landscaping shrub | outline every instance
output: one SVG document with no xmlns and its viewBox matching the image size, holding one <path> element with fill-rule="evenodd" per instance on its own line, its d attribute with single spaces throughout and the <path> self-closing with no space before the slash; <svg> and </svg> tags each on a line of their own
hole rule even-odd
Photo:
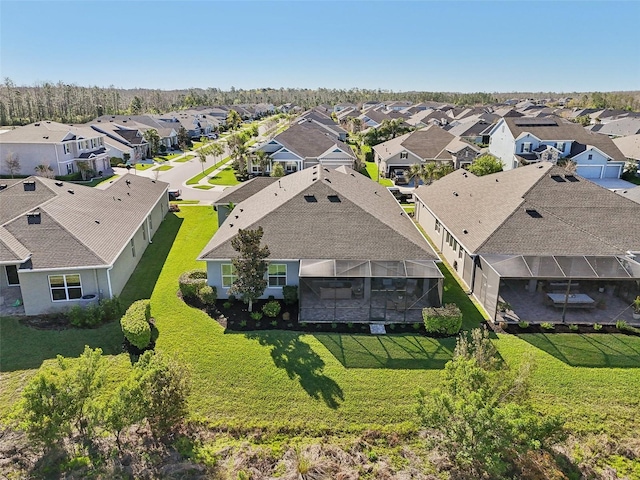
<svg viewBox="0 0 640 480">
<path fill-rule="evenodd" d="M 555 325 L 549 322 L 542 322 L 540 325 L 541 328 L 547 330 L 553 330 L 555 329 Z"/>
<path fill-rule="evenodd" d="M 103 311 L 104 317 L 103 322 L 109 322 L 114 321 L 122 317 L 124 310 L 122 303 L 117 295 L 109 299 L 102 299 L 99 304 Z"/>
<path fill-rule="evenodd" d="M 603 329 L 601 328 L 603 328 L 601 324 L 595 323 L 594 322 L 593 327 L 594 331 L 599 331 Z"/>
<path fill-rule="evenodd" d="M 295 304 L 298 300 L 298 286 L 283 286 L 283 300 L 286 305 L 290 305 Z"/>
<path fill-rule="evenodd" d="M 570 324 L 569 327 L 570 330 L 573 331 L 578 331 L 579 329 L 578 325 L 574 324 Z"/>
<path fill-rule="evenodd" d="M 280 313 L 281 309 L 280 303 L 277 301 L 273 300 L 268 302 L 263 306 L 262 311 L 265 315 L 269 317 L 274 318 Z"/>
<path fill-rule="evenodd" d="M 207 276 L 206 271 L 200 270 L 191 270 L 193 271 L 184 272 L 179 278 L 179 287 L 183 298 L 193 298 L 197 297 L 199 290 L 206 285 L 206 280 Z"/>
<path fill-rule="evenodd" d="M 223 308 L 228 309 L 230 309 L 232 305 L 233 304 L 229 301 L 227 301 L 223 303 Z"/>
<path fill-rule="evenodd" d="M 91 328 L 102 324 L 104 320 L 104 314 L 103 310 L 99 305 L 91 304 L 84 307 L 77 305 L 71 307 L 67 314 L 71 325 L 81 328 Z"/>
<path fill-rule="evenodd" d="M 525 321 L 520 321 L 518 324 L 519 327 L 523 329 L 525 329 L 529 327 L 529 322 Z"/>
<path fill-rule="evenodd" d="M 462 324 L 462 314 L 459 308 L 454 304 L 448 304 L 441 307 L 434 307 L 424 308 L 422 312 L 425 328 L 428 333 L 434 333 L 448 335 L 455 335 L 460 331 Z"/>
<path fill-rule="evenodd" d="M 208 285 L 200 287 L 198 291 L 198 297 L 203 304 L 209 306 L 214 305 L 217 299 L 217 292 L 216 288 Z"/>
<path fill-rule="evenodd" d="M 112 167 L 116 167 L 120 165 L 122 161 L 123 160 L 117 157 L 110 157 L 110 166 Z"/>
<path fill-rule="evenodd" d="M 149 345 L 151 338 L 151 330 L 149 322 L 150 316 L 150 300 L 138 300 L 129 307 L 121 319 L 121 327 L 125 337 L 131 344 L 139 349 L 144 349 Z"/>
<path fill-rule="evenodd" d="M 250 315 L 251 318 L 256 321 L 260 321 L 262 319 L 263 315 L 263 313 L 261 312 L 251 312 Z"/>
</svg>

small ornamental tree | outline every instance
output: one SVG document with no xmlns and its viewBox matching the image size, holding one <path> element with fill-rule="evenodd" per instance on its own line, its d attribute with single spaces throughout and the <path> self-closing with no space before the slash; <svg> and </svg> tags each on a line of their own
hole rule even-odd
<svg viewBox="0 0 640 480">
<path fill-rule="evenodd" d="M 284 177 L 285 175 L 285 171 L 283 166 L 281 162 L 275 162 L 272 167 L 271 173 L 270 176 L 273 177 Z"/>
<path fill-rule="evenodd" d="M 239 253 L 238 257 L 232 259 L 232 264 L 235 271 L 236 279 L 229 290 L 229 294 L 238 295 L 248 304 L 248 311 L 251 312 L 253 303 L 256 300 L 263 294 L 267 286 L 266 274 L 268 267 L 268 263 L 265 259 L 271 254 L 267 246 L 261 247 L 260 243 L 263 236 L 263 231 L 262 226 L 255 230 L 245 230 L 239 229 L 238 234 L 231 241 L 233 248 Z"/>
</svg>

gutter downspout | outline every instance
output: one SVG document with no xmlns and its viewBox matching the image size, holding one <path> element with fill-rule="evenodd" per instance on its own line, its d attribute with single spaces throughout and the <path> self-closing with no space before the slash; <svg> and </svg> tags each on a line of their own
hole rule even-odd
<svg viewBox="0 0 640 480">
<path fill-rule="evenodd" d="M 472 293 L 474 292 L 474 288 L 476 272 L 477 263 L 476 260 L 479 256 L 476 254 L 469 254 L 470 257 L 473 262 L 472 276 L 470 280 L 471 285 L 470 283 L 469 288 L 470 288 L 469 292 Z"/>
<path fill-rule="evenodd" d="M 151 244 L 152 244 L 151 233 L 148 218 L 145 221 L 145 226 L 146 224 L 148 243 Z M 152 215 L 152 212 L 149 214 Z"/>
<path fill-rule="evenodd" d="M 59 157 L 57 149 L 57 145 L 54 145 L 54 149 L 56 154 L 56 161 L 58 169 L 59 175 L 63 175 L 62 174 L 59 161 Z"/>
<path fill-rule="evenodd" d="M 112 284 L 111 283 L 110 272 L 113 268 L 113 265 L 106 270 L 108 286 L 109 297 L 107 298 L 113 298 Z"/>
</svg>

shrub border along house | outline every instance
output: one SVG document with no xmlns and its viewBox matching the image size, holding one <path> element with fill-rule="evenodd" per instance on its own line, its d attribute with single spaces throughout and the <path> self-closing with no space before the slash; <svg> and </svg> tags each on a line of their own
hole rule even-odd
<svg viewBox="0 0 640 480">
<path fill-rule="evenodd" d="M 462 326 L 462 313 L 459 307 L 455 304 L 447 304 L 441 307 L 432 307 L 424 308 L 422 312 L 425 329 L 427 333 L 444 335 L 449 336 L 456 335 L 460 330 Z"/>
<path fill-rule="evenodd" d="M 191 270 L 181 274 L 178 281 L 180 291 L 182 295 L 183 299 L 192 299 L 197 297 L 201 289 L 206 286 L 207 273 L 203 270 Z"/>
</svg>

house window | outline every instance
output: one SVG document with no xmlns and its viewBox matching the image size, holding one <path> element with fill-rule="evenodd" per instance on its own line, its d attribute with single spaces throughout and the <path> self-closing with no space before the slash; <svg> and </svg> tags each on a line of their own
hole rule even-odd
<svg viewBox="0 0 640 480">
<path fill-rule="evenodd" d="M 136 253 L 135 246 L 134 238 L 132 238 L 130 242 L 131 249 L 132 255 L 132 257 L 136 257 Z"/>
<path fill-rule="evenodd" d="M 251 168 L 251 172 L 254 173 L 260 173 L 260 166 L 258 165 L 252 165 Z"/>
<path fill-rule="evenodd" d="M 463 248 L 460 248 L 458 254 L 458 258 L 461 259 L 463 258 L 464 251 Z"/>
<path fill-rule="evenodd" d="M 63 147 L 64 154 L 69 154 L 71 151 L 71 144 L 69 143 L 65 143 L 64 142 Z"/>
<path fill-rule="evenodd" d="M 80 275 L 78 274 L 73 274 L 71 275 L 56 275 L 48 276 L 52 301 L 66 301 L 82 298 L 82 289 Z"/>
<path fill-rule="evenodd" d="M 281 287 L 286 285 L 287 277 L 287 273 L 286 264 L 270 264 L 268 268 L 268 281 L 269 287 Z"/>
<path fill-rule="evenodd" d="M 73 172 L 73 165 L 72 163 L 68 163 L 67 166 L 67 174 L 72 174 Z"/>
<path fill-rule="evenodd" d="M 19 279 L 17 266 L 15 265 L 7 265 L 5 268 L 7 278 L 7 282 L 9 286 L 15 286 L 20 284 Z"/>
<path fill-rule="evenodd" d="M 408 157 L 408 152 L 401 152 L 400 155 L 400 159 L 407 159 Z"/>
<path fill-rule="evenodd" d="M 296 171 L 296 167 L 295 164 L 287 164 L 286 167 L 286 171 L 289 172 L 294 172 Z"/>
<path fill-rule="evenodd" d="M 435 221 L 435 231 L 439 233 L 441 230 L 441 224 L 437 218 Z"/>
<path fill-rule="evenodd" d="M 222 264 L 221 266 L 222 282 L 222 286 L 226 288 L 231 287 L 236 280 L 237 276 L 235 271 L 235 267 L 231 264 Z"/>
<path fill-rule="evenodd" d="M 143 240 L 145 241 L 147 240 L 146 231 L 145 225 L 143 223 L 142 230 Z"/>
<path fill-rule="evenodd" d="M 564 143 L 562 142 L 558 142 L 556 146 L 557 149 L 561 152 L 565 151 L 564 150 Z"/>
<path fill-rule="evenodd" d="M 82 142 L 78 142 L 77 145 L 78 150 L 81 150 L 82 148 Z"/>
<path fill-rule="evenodd" d="M 589 154 L 588 157 L 589 160 L 592 160 L 593 156 L 592 154 Z"/>
<path fill-rule="evenodd" d="M 528 153 L 531 152 L 531 144 L 530 142 L 526 142 L 524 143 L 523 144 L 524 152 Z"/>
<path fill-rule="evenodd" d="M 149 229 L 152 230 L 153 230 L 153 226 L 152 215 L 149 215 L 148 219 L 149 225 Z"/>
</svg>

